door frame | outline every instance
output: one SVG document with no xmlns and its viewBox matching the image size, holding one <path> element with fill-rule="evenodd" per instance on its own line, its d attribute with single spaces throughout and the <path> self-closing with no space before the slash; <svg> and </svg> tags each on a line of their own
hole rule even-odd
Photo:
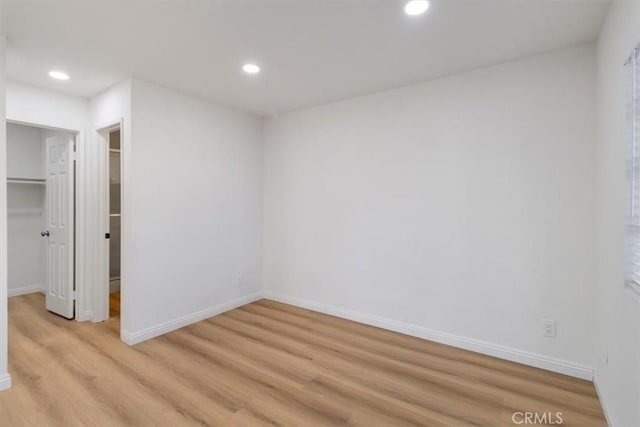
<svg viewBox="0 0 640 427">
<path fill-rule="evenodd" d="M 74 144 L 75 148 L 74 197 L 75 201 L 74 216 L 74 276 L 75 298 L 74 304 L 75 316 L 75 321 L 90 320 L 83 318 L 82 313 L 86 313 L 84 301 L 84 297 L 86 292 L 85 285 L 85 274 L 87 269 L 85 262 L 86 256 L 85 233 L 85 211 L 84 206 L 85 192 L 85 132 L 81 129 L 72 129 L 16 120 L 6 119 L 5 124 L 14 124 L 58 131 L 66 132 L 74 135 L 75 139 Z"/>
<path fill-rule="evenodd" d="M 98 168 L 101 172 L 97 178 L 99 183 L 99 225 L 101 232 L 97 256 L 98 260 L 96 267 L 98 278 L 94 296 L 94 306 L 96 311 L 93 322 L 105 321 L 109 319 L 110 283 L 109 264 L 110 240 L 103 237 L 110 230 L 109 221 L 109 151 L 108 136 L 111 131 L 120 129 L 120 166 L 121 182 L 120 189 L 121 211 L 121 273 L 120 277 L 121 305 L 125 291 L 125 276 L 122 271 L 123 258 L 123 244 L 125 207 L 124 200 L 124 155 L 125 139 L 123 118 L 105 123 L 95 128 L 97 142 L 98 162 Z M 122 330 L 122 313 L 120 330 Z"/>
</svg>

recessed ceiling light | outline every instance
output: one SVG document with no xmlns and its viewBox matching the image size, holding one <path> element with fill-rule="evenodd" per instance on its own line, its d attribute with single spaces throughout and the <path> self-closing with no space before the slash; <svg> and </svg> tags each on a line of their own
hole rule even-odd
<svg viewBox="0 0 640 427">
<path fill-rule="evenodd" d="M 423 14 L 429 7 L 429 0 L 410 0 L 405 6 L 404 10 L 407 15 L 413 16 Z"/>
<path fill-rule="evenodd" d="M 248 64 L 244 64 L 242 68 L 245 73 L 252 74 L 256 74 L 260 72 L 260 68 L 258 65 L 250 63 L 246 63 Z"/>
<path fill-rule="evenodd" d="M 55 70 L 53 70 L 48 73 L 51 78 L 58 80 L 69 80 L 70 76 L 64 72 Z"/>
</svg>

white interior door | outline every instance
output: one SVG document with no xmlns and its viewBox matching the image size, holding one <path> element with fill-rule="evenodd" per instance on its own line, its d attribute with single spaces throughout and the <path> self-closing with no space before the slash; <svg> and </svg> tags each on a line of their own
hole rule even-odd
<svg viewBox="0 0 640 427">
<path fill-rule="evenodd" d="M 46 139 L 46 206 L 45 219 L 46 229 L 42 235 L 47 239 L 46 294 L 46 309 L 69 319 L 74 318 L 74 183 L 73 154 L 74 138 L 69 136 L 53 136 Z"/>
</svg>

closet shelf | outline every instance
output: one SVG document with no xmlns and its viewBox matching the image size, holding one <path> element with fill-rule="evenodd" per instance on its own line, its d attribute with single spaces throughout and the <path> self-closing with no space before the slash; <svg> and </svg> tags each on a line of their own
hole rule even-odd
<svg viewBox="0 0 640 427">
<path fill-rule="evenodd" d="M 7 183 L 11 183 L 30 184 L 43 185 L 47 184 L 45 179 L 25 178 L 7 177 Z"/>
</svg>

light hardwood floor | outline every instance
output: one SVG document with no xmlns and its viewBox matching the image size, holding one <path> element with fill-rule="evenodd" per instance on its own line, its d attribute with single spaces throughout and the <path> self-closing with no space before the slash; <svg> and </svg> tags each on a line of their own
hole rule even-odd
<svg viewBox="0 0 640 427">
<path fill-rule="evenodd" d="M 9 299 L 10 369 L 14 386 L 10 391 L 0 393 L 0 426 L 112 426 L 255 425 L 334 426 L 343 425 L 383 426 L 421 425 L 434 426 L 509 426 L 514 412 L 562 413 L 563 425 L 584 427 L 606 425 L 593 385 L 587 382 L 266 300 L 251 304 L 130 348 L 119 340 L 118 299 L 113 299 L 113 319 L 100 325 L 67 321 L 45 311 L 43 295 L 33 294 Z"/>
</svg>

